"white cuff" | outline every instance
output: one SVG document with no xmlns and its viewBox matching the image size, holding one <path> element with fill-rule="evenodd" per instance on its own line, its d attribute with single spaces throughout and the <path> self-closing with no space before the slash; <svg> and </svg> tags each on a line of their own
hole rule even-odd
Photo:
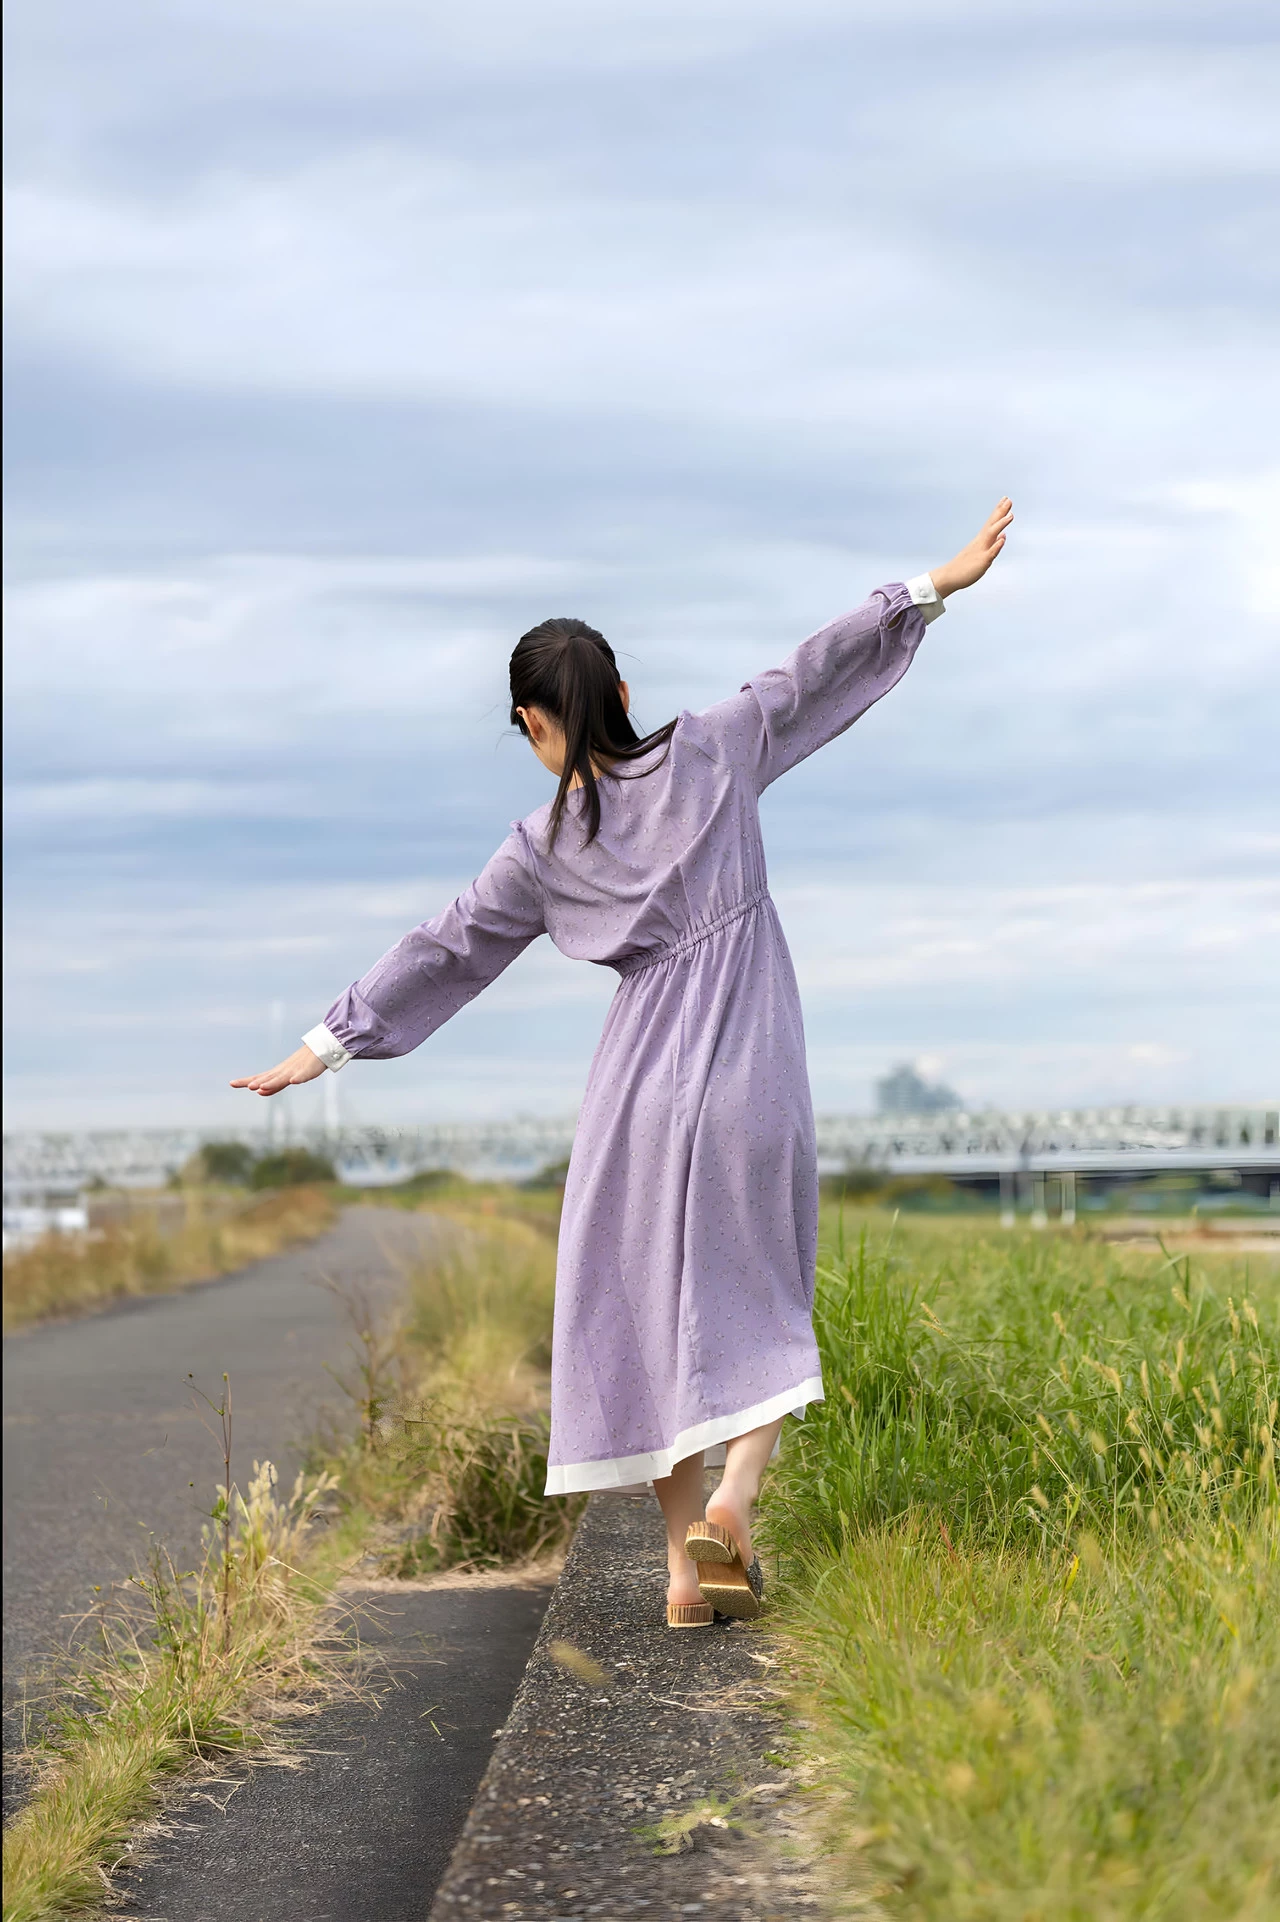
<svg viewBox="0 0 1280 1922">
<path fill-rule="evenodd" d="M 941 615 L 945 610 L 945 602 L 938 593 L 929 573 L 914 577 L 905 583 L 908 592 L 914 604 L 920 608 L 927 624 Z"/>
<path fill-rule="evenodd" d="M 303 1043 L 332 1071 L 337 1072 L 352 1059 L 351 1053 L 343 1047 L 323 1024 L 319 1024 L 302 1037 Z"/>
</svg>

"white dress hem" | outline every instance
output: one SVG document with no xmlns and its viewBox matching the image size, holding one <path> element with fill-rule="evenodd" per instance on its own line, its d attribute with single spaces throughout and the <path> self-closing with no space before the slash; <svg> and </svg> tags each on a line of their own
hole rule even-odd
<svg viewBox="0 0 1280 1922">
<path fill-rule="evenodd" d="M 706 1449 L 741 1436 L 788 1413 L 801 1417 L 809 1403 L 824 1400 L 821 1377 L 813 1377 L 778 1395 L 735 1414 L 714 1418 L 680 1433 L 669 1448 L 622 1458 L 549 1466 L 545 1491 L 546 1496 L 625 1489 L 666 1477 L 678 1462 Z"/>
</svg>

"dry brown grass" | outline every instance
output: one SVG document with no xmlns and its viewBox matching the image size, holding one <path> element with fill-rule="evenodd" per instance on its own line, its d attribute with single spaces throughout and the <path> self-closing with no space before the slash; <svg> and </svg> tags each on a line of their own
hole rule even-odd
<svg viewBox="0 0 1280 1922">
<path fill-rule="evenodd" d="M 45 1319 L 82 1313 L 119 1299 L 175 1290 L 231 1271 L 322 1234 L 335 1220 L 336 1201 L 326 1188 L 301 1186 L 254 1197 L 228 1189 L 185 1189 L 179 1196 L 114 1197 L 102 1223 L 79 1235 L 50 1234 L 30 1248 L 13 1253 L 5 1260 L 3 1275 L 3 1324 L 5 1331 Z"/>
<path fill-rule="evenodd" d="M 408 1277 L 408 1300 L 396 1323 L 381 1322 L 357 1292 L 347 1307 L 358 1338 L 350 1344 L 355 1364 L 339 1381 L 363 1417 L 358 1438 L 336 1437 L 318 1449 L 313 1462 L 337 1475 L 355 1540 L 375 1540 L 379 1573 L 411 1579 L 450 1565 L 474 1568 L 518 1564 L 564 1551 L 583 1503 L 578 1498 L 546 1499 L 550 1340 L 555 1274 L 555 1244 L 544 1219 L 530 1220 L 499 1196 L 496 1206 L 473 1210 L 451 1207 L 454 1229 Z"/>
<path fill-rule="evenodd" d="M 207 1529 L 204 1561 L 195 1573 L 179 1574 L 159 1548 L 119 1602 L 108 1603 L 98 1622 L 99 1641 L 50 1695 L 39 1743 L 22 1758 L 36 1774 L 31 1796 L 4 1833 L 4 1922 L 41 1922 L 101 1908 L 111 1870 L 136 1827 L 160 1805 L 162 1782 L 199 1761 L 234 1752 L 273 1754 L 273 1719 L 286 1699 L 322 1695 L 342 1679 L 324 1645 L 333 1570 L 311 1535 L 310 1520 L 332 1494 L 328 1478 L 298 1479 L 289 1498 L 277 1493 L 274 1468 L 259 1463 L 245 1493 L 223 1486 Z"/>
</svg>

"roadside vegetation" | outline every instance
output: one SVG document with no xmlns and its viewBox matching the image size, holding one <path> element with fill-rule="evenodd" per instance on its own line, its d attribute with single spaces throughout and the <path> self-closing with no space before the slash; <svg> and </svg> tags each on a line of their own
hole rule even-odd
<svg viewBox="0 0 1280 1922">
<path fill-rule="evenodd" d="M 82 1233 L 49 1233 L 29 1247 L 7 1252 L 3 1266 L 3 1324 L 5 1332 L 37 1321 L 86 1312 L 125 1298 L 172 1291 L 224 1274 L 322 1234 L 332 1225 L 337 1211 L 332 1187 L 316 1185 L 314 1173 L 307 1185 L 282 1185 L 264 1192 L 239 1186 L 185 1185 L 178 1191 L 159 1194 L 108 1193 L 91 1198 L 89 1230 Z"/>
<path fill-rule="evenodd" d="M 223 1468 L 199 1570 L 179 1572 L 159 1546 L 123 1594 L 112 1598 L 36 1708 L 39 1724 L 25 1761 L 32 1774 L 28 1799 L 4 1835 L 4 1922 L 38 1922 L 100 1908 L 112 1869 L 140 1824 L 161 1807 L 166 1778 L 223 1756 L 287 1760 L 280 1717 L 313 1709 L 337 1688 L 358 1686 L 358 1674 L 332 1638 L 339 1583 L 352 1572 L 416 1577 L 437 1569 L 545 1562 L 567 1545 L 581 1502 L 543 1500 L 548 1432 L 547 1387 L 558 1193 L 448 1183 L 430 1201 L 449 1223 L 432 1260 L 408 1276 L 402 1314 L 381 1319 L 360 1291 L 336 1289 L 350 1319 L 349 1362 L 336 1376 L 356 1418 L 316 1441 L 312 1459 L 285 1500 L 269 1464 L 256 1464 L 243 1495 L 232 1476 L 229 1396 L 212 1414 L 225 1418 Z"/>
<path fill-rule="evenodd" d="M 192 1765 L 230 1754 L 281 1754 L 276 1718 L 286 1703 L 298 1706 L 344 1682 L 343 1671 L 321 1643 L 336 1565 L 329 1545 L 310 1525 L 333 1491 L 325 1477 L 299 1478 L 288 1498 L 280 1498 L 271 1464 L 257 1464 L 243 1496 L 233 1482 L 221 1484 L 205 1533 L 205 1554 L 198 1570 L 182 1574 L 156 1544 L 145 1567 L 92 1623 L 93 1637 L 70 1656 L 40 1707 L 40 1737 L 19 1761 L 33 1774 L 27 1799 L 3 1833 L 4 1922 L 33 1922 L 100 1909 L 108 1890 L 107 1875 L 140 1824 L 161 1805 L 163 1782 Z"/>
<path fill-rule="evenodd" d="M 483 1567 L 547 1557 L 565 1550 L 583 1501 L 544 1498 L 549 1430 L 549 1370 L 559 1193 L 455 1183 L 437 1185 L 429 1206 L 451 1224 L 432 1257 L 409 1275 L 402 1321 L 394 1328 L 380 1327 L 359 1296 L 347 1300 L 353 1329 L 353 1365 L 340 1384 L 359 1410 L 359 1433 L 319 1442 L 312 1464 L 337 1478 L 352 1535 L 366 1543 L 378 1573 L 405 1579 L 448 1566 Z"/>
<path fill-rule="evenodd" d="M 816 1307 L 828 1400 L 790 1431 L 765 1495 L 764 1525 L 781 1570 L 780 1626 L 793 1651 L 844 1913 L 932 1922 L 1202 1922 L 1207 1917 L 1259 1922 L 1280 1914 L 1280 1522 L 1274 1449 L 1280 1364 L 1276 1268 L 1142 1257 L 1062 1234 L 1005 1233 L 972 1222 L 889 1222 L 883 1213 L 856 1224 L 829 1219 Z"/>
<path fill-rule="evenodd" d="M 775 1630 L 788 1648 L 807 1766 L 845 1914 L 931 1922 L 1269 1922 L 1280 1906 L 1280 1509 L 1276 1480 L 1280 1278 L 1274 1263 L 1208 1255 L 1198 1263 L 1107 1246 L 1084 1231 L 1002 1232 L 991 1217 L 827 1204 L 816 1306 L 828 1400 L 789 1432 L 764 1494 L 761 1535 L 777 1566 Z M 179 1574 L 157 1548 L 123 1604 L 104 1611 L 93 1650 L 51 1692 L 32 1760 L 35 1788 L 5 1836 L 6 1922 L 76 1914 L 102 1901 L 104 1872 L 162 1797 L 164 1778 L 212 1756 L 279 1752 L 280 1718 L 355 1683 L 331 1641 L 335 1590 L 344 1573 L 418 1579 L 438 1570 L 545 1562 L 567 1546 L 582 1500 L 544 1501 L 551 1321 L 560 1188 L 551 1175 L 522 1189 L 431 1174 L 395 1190 L 281 1189 L 255 1204 L 240 1186 L 241 1223 L 258 1208 L 357 1200 L 430 1210 L 443 1224 L 429 1260 L 406 1275 L 399 1315 L 381 1318 L 360 1291 L 337 1289 L 349 1321 L 348 1364 L 336 1372 L 349 1417 L 318 1438 L 292 1496 L 282 1500 L 269 1467 L 256 1465 L 241 1497 L 227 1452 L 200 1570 Z M 194 1212 L 205 1184 L 171 1201 Z"/>
</svg>

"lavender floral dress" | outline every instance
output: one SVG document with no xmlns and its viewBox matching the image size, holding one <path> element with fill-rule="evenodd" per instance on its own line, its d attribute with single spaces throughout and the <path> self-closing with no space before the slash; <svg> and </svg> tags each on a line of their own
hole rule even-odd
<svg viewBox="0 0 1280 1922">
<path fill-rule="evenodd" d="M 306 1040 L 330 1066 L 402 1055 L 417 1047 L 545 932 L 564 954 L 614 969 L 620 977 L 588 1079 L 567 1179 L 558 1257 L 548 1494 L 622 1486 L 665 1475 L 676 1462 L 823 1396 L 811 1316 L 818 1201 L 814 1130 L 798 986 L 767 880 L 757 801 L 768 784 L 846 729 L 901 678 L 939 601 L 927 576 L 881 589 L 717 707 L 681 715 L 669 746 L 601 783 L 602 824 L 596 841 L 584 846 L 573 794 L 555 848 L 547 847 L 549 804 L 518 823 L 471 887 L 434 919 L 410 932 L 336 1002 Z"/>
</svg>

